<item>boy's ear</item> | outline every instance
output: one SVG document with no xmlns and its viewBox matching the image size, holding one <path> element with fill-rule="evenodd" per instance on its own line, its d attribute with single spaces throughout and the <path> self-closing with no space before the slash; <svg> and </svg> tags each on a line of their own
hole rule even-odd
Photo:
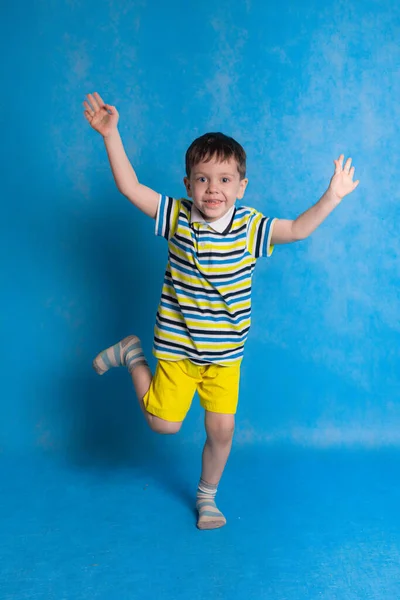
<svg viewBox="0 0 400 600">
<path fill-rule="evenodd" d="M 189 178 L 185 176 L 183 180 L 183 181 L 186 188 L 187 194 L 190 198 L 192 196 L 191 187 Z"/>
<path fill-rule="evenodd" d="M 243 197 L 248 184 L 248 179 L 246 178 L 242 179 L 241 179 L 240 183 L 239 192 L 237 196 L 237 199 L 242 199 Z"/>
</svg>

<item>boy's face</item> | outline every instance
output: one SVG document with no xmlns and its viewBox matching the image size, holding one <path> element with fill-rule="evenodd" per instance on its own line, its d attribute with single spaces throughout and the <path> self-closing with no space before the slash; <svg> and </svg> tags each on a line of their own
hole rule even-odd
<svg viewBox="0 0 400 600">
<path fill-rule="evenodd" d="M 221 162 L 213 157 L 210 161 L 198 163 L 191 170 L 190 178 L 185 177 L 184 180 L 188 196 L 192 198 L 195 205 L 202 214 L 207 222 L 212 222 L 217 220 L 227 213 L 230 208 L 235 204 L 236 199 L 242 199 L 248 182 L 247 178 L 241 180 L 236 160 L 232 158 L 226 161 Z"/>
</svg>

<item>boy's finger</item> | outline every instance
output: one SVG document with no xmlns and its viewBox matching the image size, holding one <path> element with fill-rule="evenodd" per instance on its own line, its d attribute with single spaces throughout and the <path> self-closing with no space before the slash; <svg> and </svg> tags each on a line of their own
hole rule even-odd
<svg viewBox="0 0 400 600">
<path fill-rule="evenodd" d="M 344 170 L 348 172 L 350 171 L 350 168 L 352 160 L 351 158 L 348 158 L 345 164 Z"/>
<path fill-rule="evenodd" d="M 83 107 L 84 106 L 89 110 L 90 110 L 91 112 L 92 108 L 89 102 L 87 101 L 89 100 L 85 100 L 83 103 Z M 89 97 L 87 96 L 86 96 L 87 98 Z"/>
<path fill-rule="evenodd" d="M 117 115 L 118 114 L 116 109 L 115 107 L 111 105 L 105 104 L 104 107 L 109 113 L 113 115 Z"/>
<path fill-rule="evenodd" d="M 354 165 L 350 170 L 349 173 L 352 179 L 354 177 L 355 169 Z"/>
<path fill-rule="evenodd" d="M 98 102 L 100 107 L 104 107 L 105 105 L 105 103 L 101 97 L 99 93 L 95 92 L 94 95 L 94 96 Z"/>
<path fill-rule="evenodd" d="M 100 107 L 96 99 L 92 94 L 88 94 L 88 98 L 94 110 L 95 111 L 101 110 L 100 109 Z"/>
<path fill-rule="evenodd" d="M 353 192 L 359 184 L 360 182 L 360 180 L 356 180 L 354 183 L 353 188 Z"/>
<path fill-rule="evenodd" d="M 87 112 L 92 116 L 94 113 L 94 112 L 88 102 L 84 101 L 84 103 L 83 104 Z"/>
</svg>

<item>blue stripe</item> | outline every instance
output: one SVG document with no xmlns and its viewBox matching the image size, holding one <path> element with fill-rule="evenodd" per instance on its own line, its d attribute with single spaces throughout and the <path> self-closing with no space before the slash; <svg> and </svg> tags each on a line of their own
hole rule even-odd
<svg viewBox="0 0 400 600">
<path fill-rule="evenodd" d="M 119 353 L 120 348 L 120 344 L 117 344 L 113 346 L 114 359 L 115 359 L 116 364 L 121 364 L 120 351 Z"/>
<path fill-rule="evenodd" d="M 216 513 L 209 511 L 201 511 L 200 516 L 218 517 L 224 518 L 221 512 L 219 511 L 216 512 Z"/>
<path fill-rule="evenodd" d="M 170 256 L 170 264 L 171 266 L 174 265 L 174 268 L 178 271 L 182 272 L 191 276 L 196 276 L 194 277 L 199 278 L 199 274 L 197 269 L 194 267 L 190 270 L 183 267 L 181 267 L 176 263 L 171 260 L 172 256 Z"/>
<path fill-rule="evenodd" d="M 242 302 L 244 302 L 251 299 L 251 293 L 250 293 L 245 296 L 238 296 L 234 298 L 231 298 L 224 301 L 230 306 L 234 306 L 232 305 Z"/>
<path fill-rule="evenodd" d="M 268 251 L 268 242 L 270 229 L 271 227 L 272 219 L 268 219 L 265 230 L 265 237 L 262 251 L 262 255 L 265 257 L 267 257 Z"/>
<path fill-rule="evenodd" d="M 108 356 L 106 351 L 105 351 L 101 353 L 101 357 L 106 365 L 109 368 L 113 366 Z"/>
<path fill-rule="evenodd" d="M 186 255 L 189 254 L 192 256 L 194 255 L 194 251 L 191 245 L 185 246 L 183 244 L 176 240 L 176 239 L 177 238 L 173 239 L 173 245 L 182 250 Z"/>
<path fill-rule="evenodd" d="M 126 355 L 132 350 L 140 348 L 141 346 L 140 342 L 136 342 L 126 348 L 125 351 L 125 355 Z"/>
<path fill-rule="evenodd" d="M 159 211 L 159 215 L 158 228 L 156 234 L 159 236 L 163 236 L 164 222 L 164 214 L 166 202 L 167 199 L 165 195 L 162 195 L 160 203 Z"/>
<path fill-rule="evenodd" d="M 245 258 L 249 256 L 251 257 L 250 253 L 244 248 L 244 254 L 235 258 L 231 258 L 217 257 L 212 255 L 210 251 L 211 257 L 208 258 L 208 262 L 216 263 L 220 266 L 238 264 L 238 268 L 242 267 L 241 266 L 241 261 Z M 198 262 L 202 263 L 200 259 L 202 253 L 206 253 L 206 250 L 196 255 L 196 254 L 192 248 L 186 247 L 181 244 L 174 239 L 173 241 L 173 245 L 181 249 L 187 256 L 188 259 L 190 254 L 191 257 L 196 257 Z M 170 248 L 170 257 L 174 257 L 173 250 L 174 249 Z M 254 265 L 256 260 L 252 257 L 254 261 Z M 206 261 L 205 257 L 202 261 Z"/>
<path fill-rule="evenodd" d="M 250 264 L 251 268 L 254 269 L 255 261 L 254 257 L 251 257 L 250 253 L 245 249 L 245 251 L 243 255 L 232 259 L 227 259 L 223 257 L 219 257 L 212 255 L 211 260 L 214 265 L 215 262 L 219 266 L 234 264 L 238 263 L 238 268 L 241 268 L 241 262 L 245 258 L 249 257 L 253 258 L 253 260 L 254 264 Z"/>
<path fill-rule="evenodd" d="M 213 243 L 214 246 L 221 246 L 222 249 L 225 244 L 225 246 L 229 244 L 233 245 L 243 239 L 246 239 L 247 235 L 245 231 L 238 235 L 233 238 L 228 239 L 224 236 L 217 239 L 208 235 L 203 235 L 199 236 L 198 240 L 200 243 L 207 242 Z"/>
<path fill-rule="evenodd" d="M 217 309 L 217 305 L 218 300 L 221 304 L 221 309 L 225 308 L 227 304 L 230 307 L 237 303 L 244 302 L 251 298 L 251 292 L 245 296 L 238 296 L 234 298 L 227 300 L 221 295 L 215 292 L 215 298 L 210 298 L 210 294 L 208 295 L 204 295 L 196 293 L 190 293 L 185 290 L 180 290 L 179 288 L 173 287 L 178 300 L 179 297 L 185 298 L 186 297 L 192 298 L 198 300 L 206 300 L 209 305 L 213 305 L 213 308 Z M 177 280 L 176 284 L 180 283 Z M 202 307 L 207 309 L 207 306 Z"/>
<path fill-rule="evenodd" d="M 191 230 L 189 224 L 189 220 L 187 216 L 185 216 L 185 218 L 180 215 L 178 220 L 178 224 L 182 226 L 190 232 Z"/>
<path fill-rule="evenodd" d="M 230 279 L 229 281 L 225 278 L 223 281 L 219 281 L 215 279 L 211 280 L 215 286 L 224 287 L 229 287 L 229 286 L 242 281 L 249 281 L 250 284 L 251 277 L 248 275 L 244 275 L 234 279 Z M 200 264 L 202 264 L 200 260 Z"/>
<path fill-rule="evenodd" d="M 144 356 L 143 352 L 141 352 L 129 358 L 127 362 L 126 366 L 129 367 L 131 363 L 135 361 L 140 358 L 144 358 Z"/>
<path fill-rule="evenodd" d="M 214 500 L 210 500 L 206 501 L 197 501 L 196 505 L 198 510 L 206 506 L 207 506 L 217 509 L 215 510 L 219 510 L 217 508 Z"/>
</svg>

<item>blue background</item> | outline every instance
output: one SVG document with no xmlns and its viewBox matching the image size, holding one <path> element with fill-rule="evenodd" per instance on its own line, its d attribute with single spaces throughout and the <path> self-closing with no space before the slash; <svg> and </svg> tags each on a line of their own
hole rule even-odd
<svg viewBox="0 0 400 600">
<path fill-rule="evenodd" d="M 398 448 L 400 440 L 399 197 L 397 182 L 400 108 L 400 9 L 392 2 L 255 1 L 182 2 L 46 0 L 27 4 L 2 7 L 2 116 L 1 327 L 0 463 L 3 472 L 0 505 L 4 519 L 0 544 L 2 598 L 110 599 L 201 598 L 340 598 L 400 598 Z M 238 139 L 247 150 L 249 184 L 244 202 L 271 216 L 294 218 L 321 197 L 333 172 L 333 161 L 341 152 L 353 158 L 360 185 L 310 239 L 299 244 L 277 248 L 271 260 L 259 261 L 254 282 L 252 328 L 246 350 L 234 449 L 218 494 L 229 525 L 216 533 L 198 533 L 192 509 L 204 436 L 201 411 L 196 401 L 180 435 L 162 439 L 145 428 L 126 372 L 117 369 L 100 379 L 91 369 L 91 360 L 100 349 L 130 333 L 139 334 L 150 357 L 154 322 L 167 255 L 166 241 L 153 237 L 153 224 L 116 191 L 101 138 L 84 121 L 82 101 L 93 90 L 120 110 L 120 131 L 141 182 L 169 195 L 183 196 L 184 152 L 193 139 L 206 131 L 219 130 Z"/>
</svg>

